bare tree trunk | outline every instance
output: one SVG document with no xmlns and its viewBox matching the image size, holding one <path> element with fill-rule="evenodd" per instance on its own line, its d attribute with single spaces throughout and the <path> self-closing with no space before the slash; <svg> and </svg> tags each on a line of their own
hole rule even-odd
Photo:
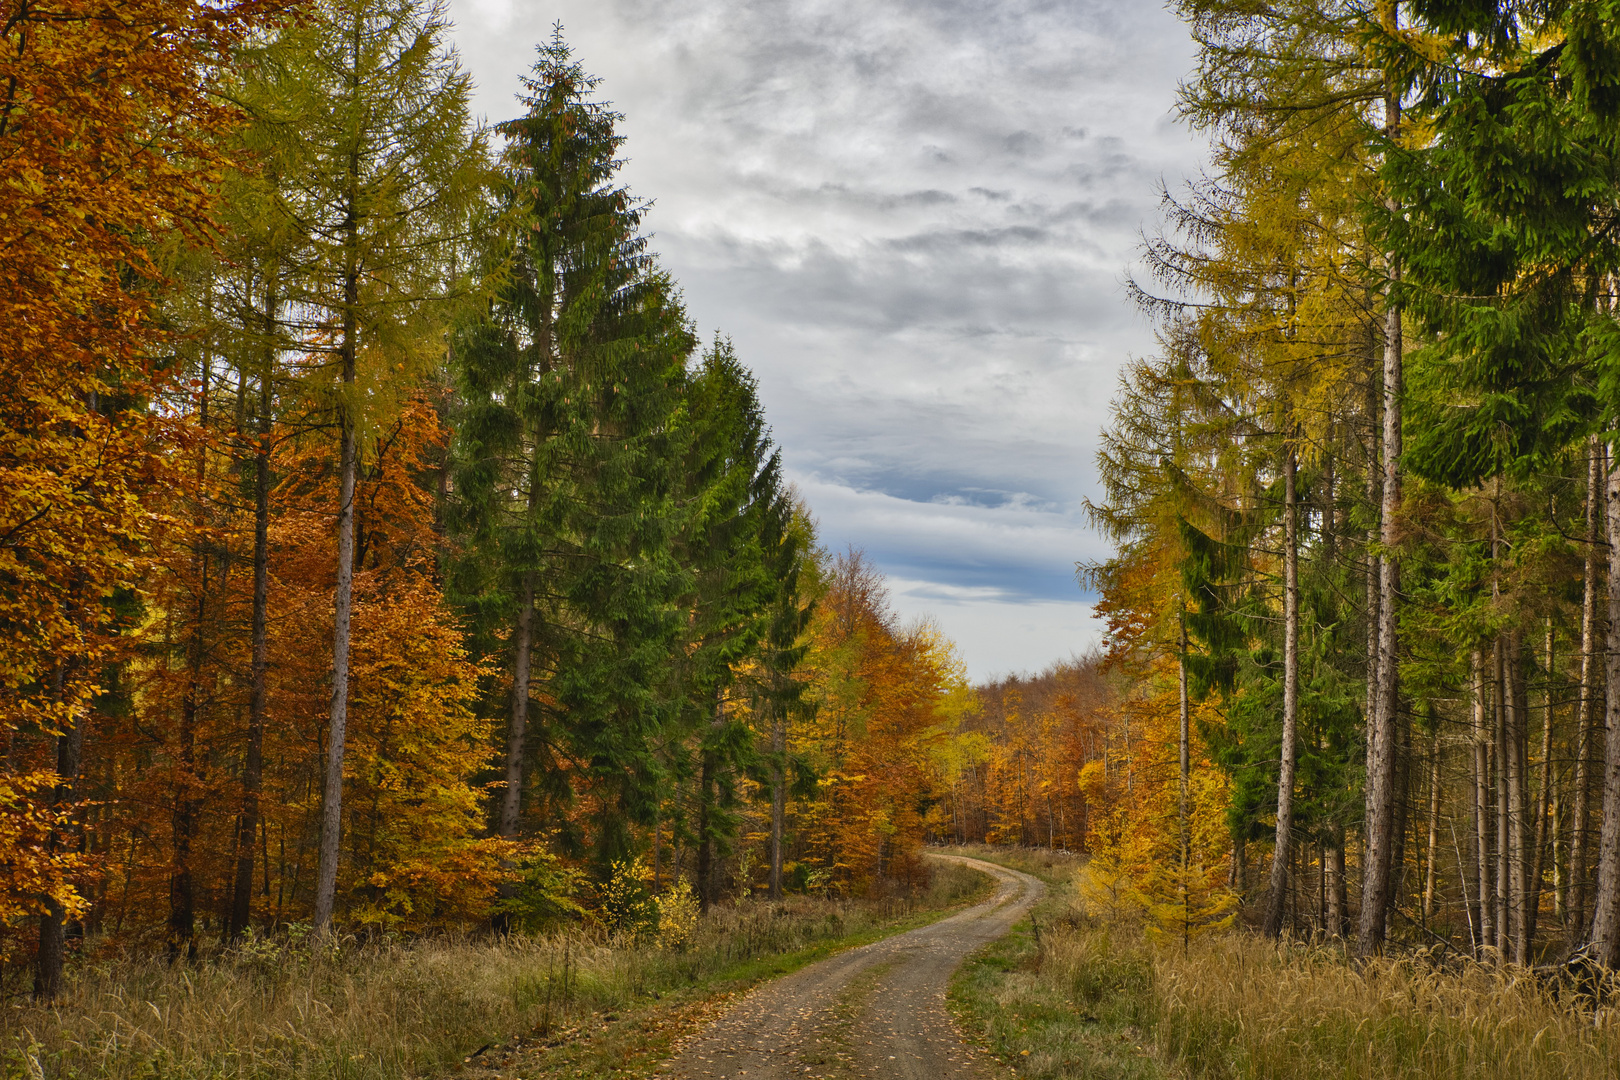
<svg viewBox="0 0 1620 1080">
<path fill-rule="evenodd" d="M 1597 707 L 1597 602 L 1600 548 L 1603 544 L 1605 445 L 1594 435 L 1588 445 L 1587 529 L 1583 579 L 1579 716 L 1577 722 L 1575 768 L 1569 860 L 1569 879 L 1566 924 L 1572 937 L 1585 931 L 1586 901 L 1589 882 L 1588 857 L 1592 745 Z"/>
<path fill-rule="evenodd" d="M 779 901 L 783 895 L 783 848 L 785 817 L 785 773 L 784 764 L 786 733 L 786 707 L 781 701 L 773 703 L 771 746 L 773 756 L 772 773 L 771 835 L 770 870 L 768 898 Z M 953 797 L 953 819 L 956 808 Z"/>
<path fill-rule="evenodd" d="M 1482 650 L 1475 648 L 1472 658 L 1474 677 L 1473 726 L 1474 776 L 1474 814 L 1478 903 L 1480 915 L 1478 944 L 1483 948 L 1495 946 L 1495 909 L 1493 901 L 1491 846 L 1491 737 L 1486 718 L 1487 685 Z"/>
<path fill-rule="evenodd" d="M 1608 540 L 1608 650 L 1606 660 L 1606 734 L 1596 888 L 1591 938 L 1595 959 L 1609 967 L 1620 967 L 1620 455 L 1616 455 L 1606 479 L 1605 494 Z"/>
<path fill-rule="evenodd" d="M 1342 824 L 1334 823 L 1332 827 L 1332 843 L 1327 852 L 1328 901 L 1327 908 L 1327 934 L 1333 937 L 1346 937 L 1349 931 L 1347 884 L 1344 831 Z"/>
<path fill-rule="evenodd" d="M 1510 796 L 1510 726 L 1507 715 L 1503 644 L 1499 637 L 1493 645 L 1494 684 L 1493 695 L 1496 729 L 1494 742 L 1496 750 L 1496 827 L 1496 945 L 1499 962 L 1505 963 L 1509 955 L 1513 921 L 1513 900 L 1511 891 L 1512 849 Z"/>
<path fill-rule="evenodd" d="M 47 1003 L 60 995 L 63 974 L 66 931 L 66 912 L 54 898 L 47 897 L 40 920 L 40 930 L 36 961 L 34 998 Z M 59 779 L 49 796 L 52 808 L 73 800 L 81 771 L 84 734 L 89 717 L 77 713 L 71 726 L 56 738 L 57 757 L 56 768 Z M 69 676 L 69 662 L 59 661 L 55 677 L 58 702 L 62 700 L 64 688 Z M 73 829 L 69 827 L 67 836 L 58 836 L 60 830 L 53 830 L 48 842 L 53 850 L 59 850 L 64 841 L 71 842 Z"/>
<path fill-rule="evenodd" d="M 1189 645 L 1187 636 L 1185 606 L 1183 601 L 1179 611 L 1178 701 L 1179 710 L 1179 763 L 1178 774 L 1180 865 L 1184 874 L 1189 863 L 1190 853 L 1190 707 L 1186 661 Z"/>
<path fill-rule="evenodd" d="M 201 639 L 206 612 L 207 558 L 203 553 L 199 559 L 199 585 L 188 667 L 188 682 L 180 712 L 172 820 L 172 840 L 173 862 L 170 875 L 166 949 L 169 962 L 174 963 L 184 952 L 189 958 L 195 955 L 195 885 L 192 872 L 192 848 L 200 809 L 196 739 L 199 718 L 204 645 Z"/>
<path fill-rule="evenodd" d="M 205 628 L 208 615 L 210 564 L 205 536 L 209 406 L 212 387 L 212 355 L 205 349 L 200 372 L 199 425 L 204 437 L 198 443 L 194 480 L 196 487 L 193 521 L 196 532 L 193 559 L 197 588 L 187 660 L 187 682 L 180 713 L 172 822 L 173 863 L 170 878 L 170 908 L 167 923 L 167 955 L 171 964 L 184 952 L 190 958 L 195 956 L 195 886 L 192 863 L 192 848 L 201 807 L 196 742 L 203 706 L 203 672 L 206 656 Z"/>
<path fill-rule="evenodd" d="M 358 151 L 350 153 L 348 215 L 345 227 L 350 264 L 345 270 L 341 352 L 344 399 L 338 412 L 341 429 L 337 570 L 334 610 L 333 681 L 313 921 L 313 931 L 318 938 L 330 934 L 334 908 L 341 835 L 344 746 L 346 732 L 354 551 L 355 499 L 358 466 L 353 391 L 356 379 L 359 287 L 359 273 L 353 264 L 358 226 L 355 190 L 358 185 Z M 355 20 L 355 47 L 357 68 L 359 20 Z"/>
<path fill-rule="evenodd" d="M 1555 698 L 1553 683 L 1555 652 L 1553 621 L 1549 616 L 1546 627 L 1545 658 L 1547 675 L 1545 721 L 1542 734 L 1540 761 L 1539 790 L 1534 806 L 1536 821 L 1534 833 L 1534 847 L 1529 863 L 1525 914 L 1527 943 L 1533 944 L 1537 927 L 1549 831 L 1549 816 L 1552 780 L 1551 760 L 1552 754 L 1552 738 Z"/>
<path fill-rule="evenodd" d="M 1528 956 L 1527 884 L 1529 844 L 1526 754 L 1526 718 L 1522 643 L 1519 631 L 1513 630 L 1508 634 L 1505 661 L 1507 700 L 1507 739 L 1504 758 L 1506 766 L 1509 821 L 1509 884 L 1511 900 L 1513 958 L 1515 963 L 1525 964 Z"/>
<path fill-rule="evenodd" d="M 1402 489 L 1399 462 L 1401 451 L 1402 326 L 1400 308 L 1391 302 L 1386 311 L 1384 351 L 1384 417 L 1381 461 L 1383 469 L 1381 502 L 1376 703 L 1367 731 L 1365 869 L 1358 944 L 1359 953 L 1370 956 L 1381 948 L 1386 934 L 1388 909 L 1393 897 L 1396 802 L 1398 661 L 1396 608 L 1399 589 L 1399 563 L 1395 553 L 1399 540 L 1399 519 Z M 1392 94 L 1385 99 L 1385 127 L 1392 132 L 1400 121 L 1400 100 Z"/>
<path fill-rule="evenodd" d="M 260 379 L 257 439 L 254 454 L 254 540 L 249 713 L 248 738 L 242 775 L 243 797 L 236 837 L 237 862 L 228 937 L 233 940 L 240 937 L 250 923 L 255 834 L 260 831 L 264 733 L 267 701 L 268 506 L 270 481 L 269 456 L 272 419 L 275 348 L 273 343 L 279 303 L 272 292 L 266 299 L 267 340 L 271 342 Z"/>
<path fill-rule="evenodd" d="M 1297 761 L 1299 606 L 1296 465 L 1294 447 L 1290 443 L 1284 451 L 1284 684 L 1281 753 L 1279 776 L 1275 849 L 1263 930 L 1268 936 L 1277 937 L 1281 933 L 1287 889 L 1292 834 L 1293 794 Z"/>
<path fill-rule="evenodd" d="M 1441 794 L 1441 749 L 1439 737 L 1437 732 L 1432 741 L 1431 750 L 1430 790 L 1428 821 L 1428 831 L 1425 860 L 1426 866 L 1422 903 L 1422 913 L 1425 926 L 1432 920 L 1436 887 L 1436 866 Z"/>
<path fill-rule="evenodd" d="M 499 826 L 501 837 L 515 840 L 519 834 L 524 778 L 526 727 L 531 693 L 531 667 L 534 614 L 534 573 L 530 571 L 524 574 L 520 604 L 514 638 L 513 686 L 505 762 L 505 788 L 503 792 Z"/>
<path fill-rule="evenodd" d="M 1393 836 L 1389 909 L 1398 909 L 1403 901 L 1406 884 L 1406 859 L 1412 804 L 1412 781 L 1411 772 L 1413 757 L 1411 735 L 1411 720 L 1410 715 L 1397 711 L 1397 744 Z"/>
<path fill-rule="evenodd" d="M 717 899 L 715 884 L 715 855 L 712 814 L 714 797 L 715 763 L 713 751 L 706 747 L 701 750 L 701 761 L 699 782 L 697 875 L 700 910 L 707 913 Z M 723 699 L 717 689 L 712 726 L 718 728 L 723 724 Z"/>
</svg>

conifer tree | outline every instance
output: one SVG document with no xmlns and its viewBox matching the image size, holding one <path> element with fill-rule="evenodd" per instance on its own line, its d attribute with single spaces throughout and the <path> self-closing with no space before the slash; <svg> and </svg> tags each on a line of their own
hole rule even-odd
<svg viewBox="0 0 1620 1080">
<path fill-rule="evenodd" d="M 455 353 L 460 402 L 453 524 L 467 544 L 454 573 L 456 594 L 474 615 L 489 650 L 500 639 L 511 642 L 503 664 L 511 678 L 499 832 L 519 836 L 531 759 L 538 760 L 555 805 L 590 791 L 598 806 L 596 843 L 602 867 L 629 854 L 627 821 L 649 819 L 659 771 L 650 736 L 669 720 L 666 669 L 677 626 L 674 602 L 682 580 L 673 556 L 673 484 L 681 442 L 673 422 L 694 342 L 667 278 L 658 271 L 638 230 L 644 207 L 616 183 L 619 115 L 593 95 L 598 82 L 575 61 L 559 30 L 544 46 L 525 85 L 525 115 L 498 126 L 506 141 L 501 192 L 511 243 L 504 281 L 485 315 L 461 332 Z M 563 766 L 570 761 L 582 791 L 569 791 Z"/>
<path fill-rule="evenodd" d="M 1478 53 L 1477 63 L 1463 68 L 1413 55 L 1407 62 L 1424 76 L 1421 108 L 1433 141 L 1399 148 L 1387 169 L 1404 207 L 1383 224 L 1392 245 L 1409 267 L 1405 294 L 1433 337 L 1414 374 L 1414 467 L 1454 487 L 1527 472 L 1614 425 L 1615 334 L 1613 316 L 1599 300 L 1620 268 L 1620 251 L 1602 224 L 1616 203 L 1613 68 L 1620 51 L 1607 5 L 1560 5 L 1541 10 L 1494 3 L 1414 5 L 1424 31 Z M 1611 624 L 1607 743 L 1597 891 L 1591 939 L 1603 963 L 1620 960 L 1620 707 L 1620 667 L 1613 667 L 1620 602 L 1616 602 L 1616 473 L 1610 472 L 1608 496 Z M 1531 893 L 1520 785 L 1510 780 L 1506 823 L 1515 839 L 1497 854 L 1508 866 L 1513 910 L 1517 959 L 1526 961 L 1532 915 L 1523 907 Z M 1509 696 L 1505 769 L 1516 770 L 1523 730 L 1513 704 L 1517 648 L 1509 640 L 1503 693 Z M 1498 912 L 1498 941 L 1505 943 L 1508 913 Z"/>
</svg>

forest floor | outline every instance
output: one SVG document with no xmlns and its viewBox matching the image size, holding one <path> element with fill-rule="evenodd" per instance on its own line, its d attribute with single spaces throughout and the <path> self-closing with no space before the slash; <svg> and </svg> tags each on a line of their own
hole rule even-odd
<svg viewBox="0 0 1620 1080">
<path fill-rule="evenodd" d="M 1111 903 L 1084 858 L 1029 849 L 973 848 L 960 850 L 1043 878 L 1048 892 L 1010 933 L 969 957 L 951 983 L 950 1004 L 966 1034 L 1029 1080 L 1292 1080 L 1323 1075 L 1358 1080 L 1620 1080 L 1620 1001 L 1606 1005 L 1563 999 L 1523 968 L 1498 968 L 1446 951 L 1397 942 L 1378 960 L 1357 961 L 1344 941 L 1272 940 L 1246 929 L 1212 931 L 1184 941 L 1155 934 L 1139 903 Z"/>
<path fill-rule="evenodd" d="M 0 994 L 0 1078 L 24 1080 L 399 1080 L 653 1076 L 677 1043 L 756 985 L 837 954 L 938 920 L 991 894 L 994 883 L 983 873 L 949 863 L 919 893 L 847 900 L 794 896 L 778 903 L 752 899 L 721 907 L 702 919 L 682 951 L 582 928 L 540 936 L 341 940 L 328 950 L 295 933 L 251 940 L 237 949 L 215 950 L 193 964 L 167 965 L 158 948 L 106 947 L 90 941 L 69 967 L 64 996 L 51 1006 L 34 1005 L 23 992 Z"/>
</svg>

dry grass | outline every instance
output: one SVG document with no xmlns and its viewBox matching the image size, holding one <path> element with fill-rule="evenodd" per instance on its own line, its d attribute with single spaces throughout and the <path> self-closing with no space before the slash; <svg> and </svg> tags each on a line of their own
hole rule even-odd
<svg viewBox="0 0 1620 1080">
<path fill-rule="evenodd" d="M 700 992 L 757 978 L 794 961 L 922 920 L 981 889 L 984 875 L 941 868 L 927 896 L 873 901 L 835 901 L 798 897 L 780 903 L 746 902 L 718 910 L 701 921 L 691 946 L 682 953 L 584 931 L 541 937 L 436 939 L 319 949 L 297 939 L 266 940 L 190 968 L 131 958 L 81 964 L 71 971 L 66 995 L 49 1009 L 18 1001 L 0 1012 L 0 1067 L 6 1077 L 126 1080 L 393 1080 L 442 1074 L 482 1047 L 528 1039 L 564 1043 L 597 1018 L 671 992 Z"/>
<path fill-rule="evenodd" d="M 1198 1076 L 1275 1078 L 1326 1077 L 1365 1078 L 1517 1078 L 1527 1080 L 1611 1080 L 1620 1075 L 1620 1014 L 1556 1000 L 1542 984 L 1522 970 L 1501 972 L 1471 962 L 1442 969 L 1421 955 L 1357 965 L 1338 948 L 1277 946 L 1244 932 L 1194 942 L 1185 954 L 1175 950 L 1155 951 L 1151 959 L 1156 997 L 1154 1035 L 1162 1051 Z"/>
<path fill-rule="evenodd" d="M 965 969 L 952 994 L 970 1025 L 1024 1076 L 1122 1078 L 1176 1075 L 1214 1080 L 1419 1079 L 1616 1080 L 1620 1077 L 1620 1008 L 1598 1009 L 1557 998 L 1527 971 L 1500 971 L 1470 962 L 1438 964 L 1422 952 L 1358 965 L 1340 947 L 1275 944 L 1244 930 L 1196 938 L 1187 949 L 1146 941 L 1135 921 L 1105 921 L 1084 910 L 1076 880 L 1079 871 L 1059 865 L 1043 870 L 1038 852 L 996 859 L 1046 877 L 1052 890 L 1035 912 L 1040 943 L 1029 929 L 991 948 Z"/>
</svg>

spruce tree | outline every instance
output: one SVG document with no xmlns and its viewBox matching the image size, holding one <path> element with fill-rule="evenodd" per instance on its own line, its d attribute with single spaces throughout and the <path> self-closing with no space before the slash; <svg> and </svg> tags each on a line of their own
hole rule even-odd
<svg viewBox="0 0 1620 1080">
<path fill-rule="evenodd" d="M 510 679 L 503 793 L 497 828 L 506 837 L 521 835 L 532 760 L 541 762 L 546 795 L 559 803 L 573 797 L 561 765 L 572 761 L 583 791 L 596 796 L 598 861 L 603 868 L 630 852 L 627 822 L 650 818 L 660 775 L 652 739 L 674 708 L 664 683 L 678 624 L 674 603 L 682 578 L 674 556 L 677 411 L 694 342 L 669 280 L 654 264 L 639 228 L 644 207 L 616 182 L 619 114 L 593 96 L 598 83 L 573 58 L 559 31 L 544 45 L 525 84 L 524 115 L 497 126 L 503 138 L 501 199 L 508 240 L 504 281 L 485 314 L 460 332 L 455 353 L 461 418 L 455 451 L 452 526 L 464 539 L 464 555 L 452 572 L 453 587 L 491 651 L 501 638 L 510 642 L 501 664 Z"/>
</svg>

